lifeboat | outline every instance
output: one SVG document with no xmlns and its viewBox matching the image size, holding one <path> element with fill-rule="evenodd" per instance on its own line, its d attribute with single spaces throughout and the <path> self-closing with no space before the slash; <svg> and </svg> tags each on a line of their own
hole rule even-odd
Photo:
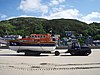
<svg viewBox="0 0 100 75">
<path fill-rule="evenodd" d="M 53 51 L 56 47 L 56 43 L 54 40 L 53 42 L 50 34 L 31 34 L 30 37 L 20 39 L 14 40 L 10 40 L 9 43 L 9 48 L 12 50 L 19 52 L 25 52 L 26 55 L 31 54 L 39 54 L 45 52 L 49 52 Z"/>
</svg>

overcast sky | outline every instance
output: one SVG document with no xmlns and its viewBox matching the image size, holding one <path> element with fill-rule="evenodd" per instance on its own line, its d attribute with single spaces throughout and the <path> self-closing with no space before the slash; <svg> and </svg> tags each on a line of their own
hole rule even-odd
<svg viewBox="0 0 100 75">
<path fill-rule="evenodd" d="M 76 19 L 87 23 L 98 22 L 100 23 L 100 0 L 0 0 L 0 20 L 4 20 L 13 18 L 18 17 L 36 17 L 40 18 L 53 19 L 61 18 L 70 19 Z"/>
</svg>

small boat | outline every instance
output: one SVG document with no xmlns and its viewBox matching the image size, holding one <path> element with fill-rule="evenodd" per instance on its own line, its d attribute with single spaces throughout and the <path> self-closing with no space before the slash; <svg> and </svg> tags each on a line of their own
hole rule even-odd
<svg viewBox="0 0 100 75">
<path fill-rule="evenodd" d="M 27 55 L 40 55 L 42 53 L 46 52 L 50 52 L 54 50 L 55 50 L 56 46 L 56 42 L 51 40 L 53 39 L 52 38 L 50 34 L 31 34 L 30 37 L 20 39 L 14 40 L 10 40 L 9 43 L 9 48 L 18 52 L 24 52 L 26 56 Z"/>
</svg>

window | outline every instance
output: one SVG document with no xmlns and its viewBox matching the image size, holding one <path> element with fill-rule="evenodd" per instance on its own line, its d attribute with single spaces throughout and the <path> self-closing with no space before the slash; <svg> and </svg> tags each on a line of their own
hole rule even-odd
<svg viewBox="0 0 100 75">
<path fill-rule="evenodd" d="M 37 36 L 35 34 L 35 38 L 37 38 Z"/>
<path fill-rule="evenodd" d="M 42 34 L 41 37 L 39 38 L 42 38 Z"/>
<path fill-rule="evenodd" d="M 37 37 L 40 38 L 40 36 Z"/>
<path fill-rule="evenodd" d="M 42 37 L 45 38 L 45 36 Z"/>
<path fill-rule="evenodd" d="M 30 36 L 33 38 L 35 38 L 35 36 Z"/>
</svg>

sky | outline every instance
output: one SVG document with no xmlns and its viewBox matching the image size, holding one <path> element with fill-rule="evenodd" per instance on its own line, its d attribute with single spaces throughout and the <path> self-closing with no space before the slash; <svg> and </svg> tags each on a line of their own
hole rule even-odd
<svg viewBox="0 0 100 75">
<path fill-rule="evenodd" d="M 67 19 L 75 19 L 88 23 L 96 22 L 100 23 L 100 0 L 0 0 L 0 21 L 2 20 L 6 20 L 19 17 L 35 17 L 39 18 L 52 19 L 58 19 L 62 18 Z"/>
</svg>

